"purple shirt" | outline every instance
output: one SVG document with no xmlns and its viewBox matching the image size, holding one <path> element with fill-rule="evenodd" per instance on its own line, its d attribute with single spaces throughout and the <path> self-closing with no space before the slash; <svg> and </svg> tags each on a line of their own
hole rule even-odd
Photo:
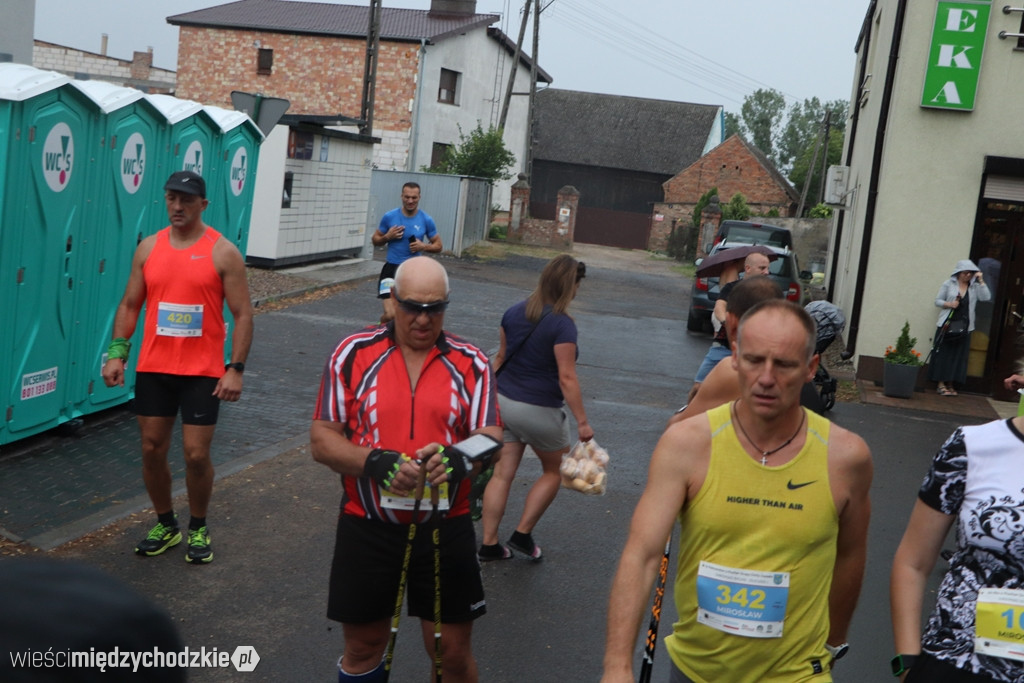
<svg viewBox="0 0 1024 683">
<path fill-rule="evenodd" d="M 531 334 L 534 325 L 525 317 L 526 302 L 522 301 L 509 308 L 503 316 L 501 325 L 505 333 L 507 361 L 498 376 L 498 393 L 517 401 L 548 407 L 562 407 L 564 400 L 559 382 L 558 366 L 554 351 L 554 345 L 565 343 L 577 344 L 577 331 L 574 321 L 568 315 L 552 313 L 550 305 L 545 307 L 545 313 Z"/>
</svg>

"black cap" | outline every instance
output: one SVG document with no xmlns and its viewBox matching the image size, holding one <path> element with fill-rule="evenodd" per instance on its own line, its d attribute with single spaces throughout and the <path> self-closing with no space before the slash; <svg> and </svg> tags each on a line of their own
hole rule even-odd
<svg viewBox="0 0 1024 683">
<path fill-rule="evenodd" d="M 206 188 L 204 179 L 197 173 L 190 171 L 179 171 L 172 174 L 164 185 L 164 190 L 169 190 L 198 196 L 202 198 L 206 198 Z"/>
</svg>

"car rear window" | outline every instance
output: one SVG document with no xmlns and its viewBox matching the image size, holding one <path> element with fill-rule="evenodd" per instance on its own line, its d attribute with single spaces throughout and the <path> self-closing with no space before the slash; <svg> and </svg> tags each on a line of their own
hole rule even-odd
<svg viewBox="0 0 1024 683">
<path fill-rule="evenodd" d="M 740 226 L 729 226 L 725 239 L 730 242 L 738 242 L 762 244 L 770 244 L 787 247 L 791 246 L 791 234 L 788 230 L 782 229 L 773 230 L 766 227 Z"/>
</svg>

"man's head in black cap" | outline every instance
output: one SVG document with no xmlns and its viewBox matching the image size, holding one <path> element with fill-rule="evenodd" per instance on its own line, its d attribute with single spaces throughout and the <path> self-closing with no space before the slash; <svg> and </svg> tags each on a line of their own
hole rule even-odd
<svg viewBox="0 0 1024 683">
<path fill-rule="evenodd" d="M 204 199 L 206 198 L 206 187 L 204 179 L 198 174 L 192 171 L 183 171 L 172 172 L 164 187 L 165 191 L 174 191 L 186 194 L 195 195 Z"/>
<path fill-rule="evenodd" d="M 165 200 L 169 219 L 172 227 L 189 233 L 196 228 L 205 228 L 201 216 L 207 205 L 205 181 L 200 175 L 191 171 L 177 171 L 170 176 L 164 186 L 165 192 Z"/>
</svg>

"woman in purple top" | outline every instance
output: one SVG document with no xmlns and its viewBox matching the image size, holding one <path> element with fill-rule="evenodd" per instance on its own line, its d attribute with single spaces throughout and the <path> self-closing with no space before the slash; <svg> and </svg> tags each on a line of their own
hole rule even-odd
<svg viewBox="0 0 1024 683">
<path fill-rule="evenodd" d="M 565 407 L 569 408 L 577 424 L 577 434 L 580 441 L 590 440 L 594 433 L 587 420 L 576 372 L 577 329 L 567 310 L 585 274 L 585 264 L 567 255 L 559 255 L 548 263 L 540 276 L 537 287 L 529 297 L 506 311 L 501 322 L 499 351 L 495 361 L 501 417 L 504 425 L 504 445 L 483 497 L 483 543 L 478 554 L 482 561 L 512 558 L 510 548 L 537 562 L 542 558 L 541 548 L 532 540 L 532 530 L 557 494 L 560 486 L 559 469 L 562 457 L 570 448 L 569 425 Z M 521 517 L 506 546 L 498 543 L 498 528 L 504 513 L 511 485 L 528 444 L 540 459 L 543 471 L 527 495 Z"/>
</svg>

